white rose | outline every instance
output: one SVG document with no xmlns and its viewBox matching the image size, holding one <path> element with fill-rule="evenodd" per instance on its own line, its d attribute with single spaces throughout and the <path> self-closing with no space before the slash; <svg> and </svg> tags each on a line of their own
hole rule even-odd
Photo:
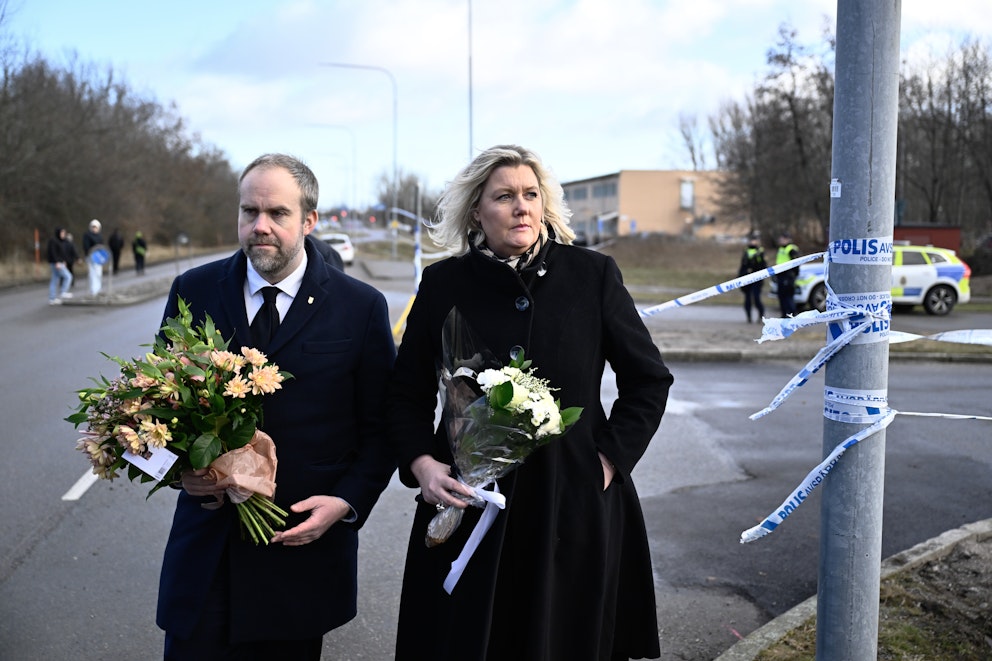
<svg viewBox="0 0 992 661">
<path fill-rule="evenodd" d="M 477 378 L 477 382 L 483 390 L 487 392 L 494 386 L 510 380 L 510 377 L 499 370 L 487 369 L 480 373 Z"/>
</svg>

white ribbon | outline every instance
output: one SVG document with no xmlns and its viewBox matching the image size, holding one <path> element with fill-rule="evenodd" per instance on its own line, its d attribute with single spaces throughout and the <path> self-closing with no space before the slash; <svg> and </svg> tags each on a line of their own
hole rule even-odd
<svg viewBox="0 0 992 661">
<path fill-rule="evenodd" d="M 493 483 L 493 491 L 487 491 L 480 488 L 474 489 L 476 497 L 486 502 L 485 508 L 482 515 L 476 524 L 465 545 L 457 558 L 452 562 L 451 569 L 444 581 L 443 588 L 450 595 L 459 580 L 467 564 L 493 523 L 499 511 L 505 508 L 505 496 L 499 492 L 498 484 Z"/>
</svg>

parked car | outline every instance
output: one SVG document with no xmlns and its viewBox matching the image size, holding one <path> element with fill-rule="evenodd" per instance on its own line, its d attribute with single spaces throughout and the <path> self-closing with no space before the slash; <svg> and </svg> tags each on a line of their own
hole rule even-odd
<svg viewBox="0 0 992 661">
<path fill-rule="evenodd" d="M 910 307 L 921 304 L 928 314 L 941 316 L 950 313 L 956 304 L 970 301 L 970 283 L 971 269 L 953 250 L 928 246 L 919 246 L 894 244 L 893 251 L 891 295 L 894 307 Z M 800 265 L 796 284 L 795 301 L 799 305 L 824 311 L 826 304 L 825 268 L 823 262 L 813 262 Z M 776 291 L 772 283 L 772 292 Z"/>
<path fill-rule="evenodd" d="M 350 266 L 354 263 L 355 249 L 348 235 L 343 233 L 337 233 L 329 232 L 319 234 L 317 238 L 324 241 L 337 251 L 346 266 Z"/>
</svg>

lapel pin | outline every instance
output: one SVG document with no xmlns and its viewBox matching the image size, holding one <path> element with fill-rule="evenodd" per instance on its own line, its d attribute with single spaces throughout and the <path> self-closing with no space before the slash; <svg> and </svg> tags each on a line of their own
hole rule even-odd
<svg viewBox="0 0 992 661">
<path fill-rule="evenodd" d="M 313 304 L 314 300 L 313 296 L 309 296 L 311 297 L 308 297 L 308 304 Z"/>
</svg>

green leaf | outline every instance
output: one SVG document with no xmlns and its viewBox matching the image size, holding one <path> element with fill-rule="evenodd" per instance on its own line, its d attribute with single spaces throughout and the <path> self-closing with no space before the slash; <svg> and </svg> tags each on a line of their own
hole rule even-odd
<svg viewBox="0 0 992 661">
<path fill-rule="evenodd" d="M 189 454 L 190 461 L 194 469 L 206 468 L 220 455 L 222 448 L 221 440 L 214 433 L 204 433 L 196 439 L 190 449 Z"/>
<path fill-rule="evenodd" d="M 513 385 L 511 381 L 506 381 L 495 386 L 490 389 L 488 395 L 488 400 L 491 406 L 495 408 L 504 409 L 512 401 L 513 393 Z"/>
<path fill-rule="evenodd" d="M 73 424 L 77 426 L 87 421 L 88 415 L 85 411 L 75 413 L 65 418 L 64 420 Z"/>
<path fill-rule="evenodd" d="M 236 428 L 231 430 L 228 440 L 228 450 L 240 448 L 249 443 L 256 430 L 255 425 L 241 425 Z"/>
<path fill-rule="evenodd" d="M 571 407 L 560 411 L 563 427 L 566 428 L 572 425 L 579 420 L 583 409 L 582 407 Z"/>
</svg>

